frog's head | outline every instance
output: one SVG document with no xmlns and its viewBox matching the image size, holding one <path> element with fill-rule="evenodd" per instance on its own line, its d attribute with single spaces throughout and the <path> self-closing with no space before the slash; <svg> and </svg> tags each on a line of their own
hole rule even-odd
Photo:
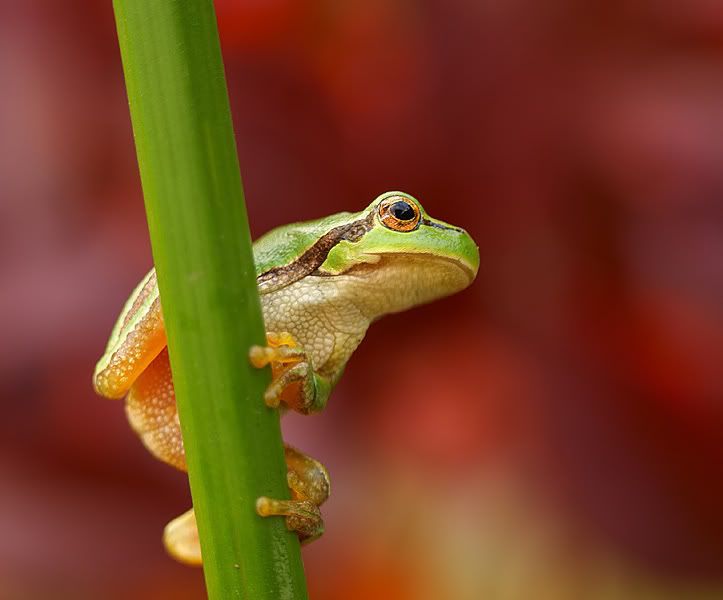
<svg viewBox="0 0 723 600">
<path fill-rule="evenodd" d="M 336 275 L 346 274 L 366 280 L 388 300 L 383 312 L 393 312 L 455 293 L 471 284 L 477 273 L 479 265 L 479 251 L 474 241 L 465 230 L 430 217 L 416 199 L 405 193 L 395 191 L 383 194 L 377 198 L 363 211 L 348 217 L 351 227 L 348 234 L 332 248 L 319 270 L 321 274 Z"/>
</svg>

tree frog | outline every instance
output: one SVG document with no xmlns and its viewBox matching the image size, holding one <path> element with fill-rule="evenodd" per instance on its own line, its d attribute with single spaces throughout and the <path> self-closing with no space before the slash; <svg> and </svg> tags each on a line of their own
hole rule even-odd
<svg viewBox="0 0 723 600">
<path fill-rule="evenodd" d="M 290 409 L 309 414 L 323 409 L 349 358 L 363 338 L 370 324 L 379 318 L 459 291 L 473 283 L 479 264 L 478 247 L 466 231 L 430 217 L 414 197 L 397 191 L 382 194 L 361 212 L 336 214 L 322 219 L 279 227 L 259 238 L 253 246 L 258 287 L 266 329 L 266 345 L 252 347 L 248 356 L 254 366 L 272 368 L 272 380 L 262 399 L 268 407 Z M 185 472 L 186 466 L 155 271 L 151 270 L 135 289 L 122 310 L 93 376 L 94 389 L 102 396 L 125 399 L 126 416 L 148 450 L 158 458 Z M 285 452 L 291 500 L 279 500 L 261 497 L 255 505 L 259 516 L 284 516 L 288 527 L 298 533 L 302 542 L 317 538 L 324 529 L 319 507 L 330 494 L 329 474 L 320 462 L 287 445 Z M 171 556 L 190 564 L 201 564 L 201 555 L 193 509 L 167 524 L 163 541 Z"/>
</svg>

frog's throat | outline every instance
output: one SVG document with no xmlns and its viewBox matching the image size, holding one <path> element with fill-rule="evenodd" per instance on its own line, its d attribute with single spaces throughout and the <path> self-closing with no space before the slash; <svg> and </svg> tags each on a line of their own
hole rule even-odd
<svg viewBox="0 0 723 600">
<path fill-rule="evenodd" d="M 319 280 L 315 285 L 333 285 L 335 293 L 329 295 L 337 300 L 353 304 L 372 321 L 385 314 L 399 312 L 456 293 L 469 286 L 475 278 L 475 271 L 462 261 L 437 255 L 408 253 L 378 254 L 379 260 L 375 263 L 358 263 L 340 275 L 328 275 L 318 274 Z M 335 283 L 343 280 L 343 284 Z"/>
</svg>

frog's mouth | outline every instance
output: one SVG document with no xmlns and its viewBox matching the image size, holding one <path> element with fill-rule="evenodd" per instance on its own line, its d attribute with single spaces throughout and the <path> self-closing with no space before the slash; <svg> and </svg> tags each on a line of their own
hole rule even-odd
<svg viewBox="0 0 723 600">
<path fill-rule="evenodd" d="M 454 257 L 435 254 L 408 252 L 396 253 L 384 253 L 372 254 L 378 259 L 373 261 L 376 268 L 384 269 L 389 263 L 400 263 L 408 266 L 411 270 L 422 269 L 427 265 L 429 269 L 434 269 L 438 266 L 445 266 L 454 272 L 455 268 L 463 272 L 467 279 L 467 285 L 471 284 L 476 277 L 479 265 L 463 258 Z M 357 265 L 351 269 L 354 270 L 362 267 L 365 265 Z"/>
<path fill-rule="evenodd" d="M 473 265 L 469 262 L 463 259 L 454 259 L 449 257 L 437 256 L 435 259 L 449 264 L 455 266 L 464 272 L 468 278 L 468 285 L 472 283 L 476 277 L 478 270 L 478 265 Z"/>
</svg>

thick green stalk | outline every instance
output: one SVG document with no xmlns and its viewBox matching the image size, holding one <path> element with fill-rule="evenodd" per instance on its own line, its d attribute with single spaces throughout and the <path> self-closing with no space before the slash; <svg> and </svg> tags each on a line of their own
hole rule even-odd
<svg viewBox="0 0 723 600">
<path fill-rule="evenodd" d="M 260 599 L 298 599 L 307 597 L 298 541 L 280 518 L 261 518 L 254 513 L 257 496 L 288 497 L 278 413 L 265 407 L 262 397 L 269 373 L 252 369 L 247 358 L 250 345 L 264 342 L 264 331 L 256 285 L 251 246 L 213 5 L 211 0 L 113 0 L 155 263 L 157 268 L 172 369 L 188 465 L 191 490 L 199 528 L 208 594 L 212 600 L 237 598 Z"/>
</svg>

